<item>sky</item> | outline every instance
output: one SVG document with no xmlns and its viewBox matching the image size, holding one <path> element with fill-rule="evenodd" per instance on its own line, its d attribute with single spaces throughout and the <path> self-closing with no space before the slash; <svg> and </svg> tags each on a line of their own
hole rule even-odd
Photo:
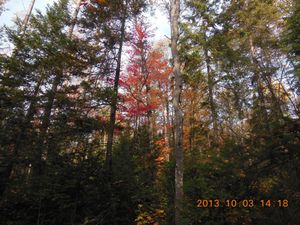
<svg viewBox="0 0 300 225">
<path fill-rule="evenodd" d="M 29 7 L 30 3 L 33 0 L 7 0 L 6 4 L 4 6 L 6 10 L 4 11 L 0 17 L 0 26 L 6 25 L 7 26 L 12 26 L 14 25 L 13 20 L 18 16 L 23 19 L 24 18 Z M 170 32 L 169 23 L 166 15 L 159 9 L 155 11 L 155 16 L 150 16 L 149 14 L 149 21 L 151 25 L 155 28 L 155 40 L 159 40 L 165 38 L 165 36 L 170 36 Z M 55 1 L 58 1 L 56 0 L 36 0 L 35 5 L 33 12 L 37 9 L 41 10 L 43 13 L 43 11 L 46 7 L 47 4 L 51 4 Z"/>
<path fill-rule="evenodd" d="M 22 18 L 24 18 L 27 10 L 28 10 L 30 3 L 33 0 L 7 0 L 6 4 L 4 6 L 5 10 L 1 16 L 0 17 L 0 26 L 5 25 L 12 26 L 13 24 L 13 20 L 18 16 Z M 53 3 L 55 0 L 36 0 L 34 10 L 35 12 L 35 9 L 39 9 L 41 10 L 45 9 L 46 5 L 49 4 Z"/>
</svg>

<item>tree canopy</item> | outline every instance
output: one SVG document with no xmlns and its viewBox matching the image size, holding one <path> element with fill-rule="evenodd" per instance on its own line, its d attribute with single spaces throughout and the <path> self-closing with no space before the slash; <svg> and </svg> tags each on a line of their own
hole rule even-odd
<svg viewBox="0 0 300 225">
<path fill-rule="evenodd" d="M 7 225 L 179 225 L 265 225 L 300 224 L 300 181 L 299 177 L 300 121 L 299 75 L 300 69 L 300 1 L 260 0 L 223 1 L 219 0 L 176 0 L 156 2 L 143 0 L 79 0 L 75 2 L 67 0 L 59 0 L 48 5 L 44 11 L 29 11 L 27 22 L 20 18 L 13 27 L 0 27 L 0 224 Z M 155 25 L 149 22 L 154 9 L 164 11 L 169 19 L 171 33 L 161 40 L 155 38 Z M 0 1 L 0 15 L 6 5 L 7 1 Z M 8 40 L 11 50 L 5 49 Z"/>
</svg>

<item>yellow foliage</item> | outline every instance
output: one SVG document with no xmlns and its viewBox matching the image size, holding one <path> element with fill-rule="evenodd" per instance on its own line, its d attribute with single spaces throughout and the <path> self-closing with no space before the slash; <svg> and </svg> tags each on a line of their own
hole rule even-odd
<svg viewBox="0 0 300 225">
<path fill-rule="evenodd" d="M 246 176 L 245 172 L 244 172 L 242 169 L 238 175 L 240 178 L 245 178 Z"/>
<path fill-rule="evenodd" d="M 265 178 L 261 180 L 259 185 L 259 189 L 263 192 L 268 193 L 270 193 L 274 186 L 277 184 L 277 180 L 274 178 Z"/>
<path fill-rule="evenodd" d="M 138 213 L 139 213 L 136 219 L 135 218 L 136 225 L 159 225 L 159 220 L 165 217 L 165 213 L 164 210 L 158 209 L 151 210 L 148 212 L 142 210 L 143 205 L 138 205 Z"/>
</svg>

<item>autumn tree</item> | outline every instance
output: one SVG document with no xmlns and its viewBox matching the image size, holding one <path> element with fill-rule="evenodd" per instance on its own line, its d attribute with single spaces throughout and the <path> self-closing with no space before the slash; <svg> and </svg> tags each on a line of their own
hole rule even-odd
<svg viewBox="0 0 300 225">
<path fill-rule="evenodd" d="M 262 0 L 221 1 L 217 0 L 171 0 L 167 6 L 170 18 L 171 37 L 155 43 L 148 20 L 147 1 L 137 0 L 79 0 L 75 2 L 60 0 L 50 5 L 43 11 L 30 12 L 25 32 L 19 32 L 24 28 L 20 19 L 14 27 L 1 29 L 1 41 L 7 39 L 12 51 L 0 55 L 0 224 L 30 225 L 34 224 L 89 225 L 198 224 L 213 225 L 264 224 L 268 225 L 299 224 L 299 152 L 300 144 L 298 54 L 298 1 Z M 237 200 L 237 204 L 249 203 L 248 207 L 216 207 L 216 201 L 208 201 L 208 207 L 199 207 L 199 200 Z M 260 207 L 264 199 L 273 199 Z"/>
<path fill-rule="evenodd" d="M 91 12 L 92 15 L 98 12 L 99 16 L 92 20 L 96 21 L 98 17 L 103 18 L 103 15 L 107 15 L 109 19 L 110 17 L 116 24 L 117 32 L 112 32 L 107 29 L 103 30 L 109 33 L 114 36 L 107 44 L 111 49 L 114 56 L 114 62 L 115 66 L 114 71 L 112 93 L 110 104 L 110 110 L 109 127 L 107 140 L 106 155 L 106 165 L 108 174 L 108 178 L 112 176 L 112 155 L 113 139 L 116 117 L 116 113 L 117 109 L 119 82 L 120 77 L 122 62 L 122 58 L 123 46 L 125 41 L 126 28 L 127 20 L 131 17 L 140 13 L 140 12 L 145 5 L 144 1 L 139 1 L 120 0 L 122 1 L 109 2 L 103 6 L 102 2 L 97 2 L 97 6 Z M 116 45 L 118 46 L 116 52 L 114 48 Z M 107 10 L 107 9 L 109 9 L 110 15 Z"/>
<path fill-rule="evenodd" d="M 149 29 L 143 22 L 136 22 L 132 34 L 129 53 L 129 62 L 126 73 L 122 74 L 122 83 L 121 87 L 125 92 L 121 94 L 124 102 L 122 113 L 124 117 L 131 121 L 136 130 L 139 126 L 148 125 L 152 138 L 157 133 L 155 121 L 157 116 L 162 113 L 162 97 L 167 91 L 166 87 L 169 81 L 169 75 L 172 69 L 168 67 L 168 63 L 164 58 L 163 54 L 157 50 L 155 50 L 151 47 Z"/>
</svg>

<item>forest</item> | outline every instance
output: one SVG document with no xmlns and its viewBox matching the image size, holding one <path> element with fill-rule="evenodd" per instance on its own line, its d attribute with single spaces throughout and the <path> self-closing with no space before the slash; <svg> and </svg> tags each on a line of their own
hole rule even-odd
<svg viewBox="0 0 300 225">
<path fill-rule="evenodd" d="M 41 0 L 30 0 L 30 4 L 26 5 L 27 13 L 13 21 L 13 26 L 5 25 L 1 20 L 0 35 L 0 225 L 300 225 L 300 0 L 53 0 L 42 10 L 36 10 L 34 6 Z M 155 30 L 160 24 L 151 24 L 151 18 L 158 11 L 164 13 L 170 32 L 158 39 Z M 10 0 L 0 0 L 0 14 L 4 15 Z"/>
</svg>

